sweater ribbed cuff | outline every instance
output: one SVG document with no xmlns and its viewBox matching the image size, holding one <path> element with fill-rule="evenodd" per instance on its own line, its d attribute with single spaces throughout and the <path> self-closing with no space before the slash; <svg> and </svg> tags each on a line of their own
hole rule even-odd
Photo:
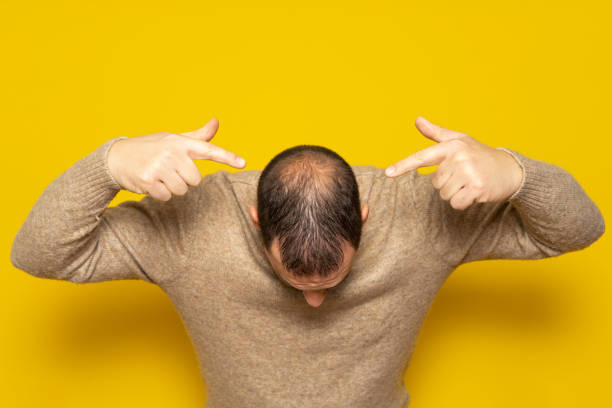
<svg viewBox="0 0 612 408">
<path fill-rule="evenodd" d="M 122 136 L 111 139 L 107 141 L 92 152 L 78 161 L 70 171 L 72 180 L 70 180 L 73 187 L 73 192 L 76 198 L 95 205 L 112 199 L 122 187 L 117 182 L 112 175 L 108 167 L 107 156 L 111 146 L 117 141 L 128 137 Z"/>
<path fill-rule="evenodd" d="M 108 166 L 108 153 L 111 147 L 116 141 L 127 138 L 127 136 L 120 136 L 122 137 L 117 137 L 110 140 L 106 142 L 103 149 L 104 163 L 104 170 L 108 175 L 108 176 L 112 182 L 113 186 L 117 189 L 122 189 L 122 188 L 112 175 Z"/>
<path fill-rule="evenodd" d="M 512 155 L 521 167 L 523 171 L 523 177 L 519 187 L 515 193 L 506 200 L 508 201 L 519 204 L 535 209 L 542 209 L 550 205 L 551 195 L 551 176 L 550 172 L 552 168 L 548 163 L 532 159 L 514 150 L 502 147 L 497 147 L 498 150 L 502 150 Z"/>
</svg>

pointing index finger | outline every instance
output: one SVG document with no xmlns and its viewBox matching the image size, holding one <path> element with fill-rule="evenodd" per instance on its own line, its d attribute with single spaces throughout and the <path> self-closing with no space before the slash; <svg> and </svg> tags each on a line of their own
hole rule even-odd
<svg viewBox="0 0 612 408">
<path fill-rule="evenodd" d="M 447 156 L 449 152 L 449 146 L 443 143 L 440 143 L 416 152 L 404 159 L 387 168 L 385 172 L 387 176 L 396 177 L 415 169 L 440 164 Z"/>
<path fill-rule="evenodd" d="M 198 140 L 188 140 L 188 155 L 194 160 L 210 160 L 229 165 L 238 168 L 243 168 L 246 164 L 245 159 L 237 155 L 211 143 Z"/>
</svg>

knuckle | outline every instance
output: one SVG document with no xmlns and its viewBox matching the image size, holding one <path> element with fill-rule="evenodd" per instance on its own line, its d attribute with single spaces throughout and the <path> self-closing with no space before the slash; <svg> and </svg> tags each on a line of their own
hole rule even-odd
<svg viewBox="0 0 612 408">
<path fill-rule="evenodd" d="M 466 141 L 460 138 L 456 138 L 449 141 L 449 142 L 455 149 L 460 150 L 461 150 L 468 146 L 467 145 Z"/>
<path fill-rule="evenodd" d="M 184 143 L 185 136 L 183 136 L 176 134 L 169 134 L 164 137 L 164 142 L 160 154 L 165 154 L 174 155 L 178 154 L 182 152 L 186 149 L 186 143 Z"/>
<path fill-rule="evenodd" d="M 487 197 L 484 195 L 480 195 L 476 197 L 475 202 L 476 203 L 483 203 L 487 202 Z"/>
<path fill-rule="evenodd" d="M 462 150 L 458 150 L 453 156 L 453 158 L 454 162 L 459 163 L 464 163 L 468 161 L 470 159 L 469 158 L 466 152 Z"/>
<path fill-rule="evenodd" d="M 478 179 L 475 179 L 471 184 L 472 189 L 476 190 L 477 191 L 483 191 L 484 187 L 484 185 L 482 181 Z"/>
<path fill-rule="evenodd" d="M 155 179 L 152 174 L 151 172 L 148 172 L 141 174 L 139 177 L 140 182 L 147 185 L 153 184 L 153 183 Z"/>
<path fill-rule="evenodd" d="M 172 149 L 168 148 L 169 149 L 165 149 L 160 152 L 158 157 L 160 161 L 167 162 L 173 159 L 174 155 L 174 151 Z"/>
<path fill-rule="evenodd" d="M 162 174 L 161 170 L 163 169 L 163 164 L 158 160 L 153 160 L 151 164 L 146 167 L 143 171 L 143 177 L 147 179 L 151 183 L 153 183 L 160 179 L 160 175 Z"/>
</svg>

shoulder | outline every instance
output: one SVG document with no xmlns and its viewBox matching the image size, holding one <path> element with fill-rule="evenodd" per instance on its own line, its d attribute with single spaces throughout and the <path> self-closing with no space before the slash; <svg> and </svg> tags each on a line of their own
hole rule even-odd
<svg viewBox="0 0 612 408">
<path fill-rule="evenodd" d="M 198 190 L 201 196 L 214 195 L 219 199 L 222 197 L 238 199 L 240 202 L 244 199 L 251 201 L 255 198 L 257 186 L 262 170 L 245 170 L 230 172 L 226 170 L 220 170 L 216 172 L 207 174 L 198 186 Z M 401 186 L 411 185 L 416 188 L 419 185 L 426 185 L 428 176 L 421 174 L 414 170 L 398 177 L 393 178 L 385 176 L 385 169 L 383 168 L 371 165 L 350 165 L 357 181 L 361 195 L 368 195 L 374 190 L 385 191 L 391 189 L 395 189 Z"/>
<path fill-rule="evenodd" d="M 255 203 L 257 185 L 261 171 L 259 170 L 242 170 L 231 172 L 223 169 L 212 173 L 206 174 L 197 187 L 198 203 L 199 207 L 210 205 L 214 206 L 219 210 L 231 211 L 230 208 L 238 207 L 242 208 L 246 205 Z"/>
<path fill-rule="evenodd" d="M 259 170 L 246 170 L 231 172 L 224 170 L 219 170 L 213 173 L 206 174 L 198 187 L 203 190 L 216 187 L 219 188 L 231 189 L 236 184 L 257 185 L 261 171 Z"/>
<path fill-rule="evenodd" d="M 370 187 L 375 185 L 384 188 L 390 188 L 395 186 L 419 183 L 418 182 L 419 177 L 423 177 L 423 175 L 418 173 L 416 170 L 411 171 L 401 176 L 393 178 L 385 175 L 385 168 L 383 168 L 371 165 L 350 165 L 360 187 Z"/>
<path fill-rule="evenodd" d="M 384 169 L 371 165 L 352 165 L 350 166 L 354 173 L 356 178 L 380 177 L 380 175 L 384 175 Z"/>
<path fill-rule="evenodd" d="M 244 170 L 238 171 L 232 173 L 228 173 L 227 179 L 229 183 L 234 184 L 238 183 L 254 185 L 256 186 L 259 180 L 260 175 L 262 171 L 260 170 Z"/>
<path fill-rule="evenodd" d="M 408 181 L 412 182 L 416 177 L 423 176 L 415 170 L 409 172 L 401 176 L 395 178 L 387 177 L 385 173 L 385 168 L 378 167 L 373 165 L 350 165 L 354 173 L 356 178 L 360 178 L 364 179 L 371 178 L 375 178 L 389 180 L 395 180 L 400 183 L 404 183 Z"/>
</svg>

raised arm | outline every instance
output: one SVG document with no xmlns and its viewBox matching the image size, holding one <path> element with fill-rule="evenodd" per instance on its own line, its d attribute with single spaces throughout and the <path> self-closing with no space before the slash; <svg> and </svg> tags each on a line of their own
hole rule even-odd
<svg viewBox="0 0 612 408">
<path fill-rule="evenodd" d="M 424 175 L 414 172 L 410 189 L 417 211 L 422 212 L 424 227 L 431 239 L 431 245 L 449 265 L 456 266 L 460 264 L 483 259 L 536 259 L 554 256 L 585 248 L 597 240 L 605 232 L 605 223 L 600 211 L 571 174 L 556 165 L 533 159 L 507 148 L 490 148 L 464 134 L 439 127 L 419 117 L 416 124 L 420 132 L 439 143 L 418 152 L 396 164 L 396 176 L 425 165 L 440 164 L 436 172 Z"/>
<path fill-rule="evenodd" d="M 36 277 L 65 280 L 80 283 L 120 279 L 141 279 L 155 284 L 169 277 L 169 263 L 181 257 L 182 241 L 191 221 L 204 184 L 188 194 L 188 185 L 194 186 L 200 184 L 201 176 L 192 159 L 210 159 L 240 168 L 244 166 L 236 155 L 208 143 L 217 130 L 218 122 L 213 120 L 197 131 L 180 134 L 161 133 L 133 138 L 121 137 L 109 140 L 88 155 L 82 158 L 49 184 L 37 200 L 14 239 L 10 256 L 13 265 Z M 114 207 L 106 207 L 122 188 L 148 195 L 139 201 L 125 201 Z"/>
</svg>

